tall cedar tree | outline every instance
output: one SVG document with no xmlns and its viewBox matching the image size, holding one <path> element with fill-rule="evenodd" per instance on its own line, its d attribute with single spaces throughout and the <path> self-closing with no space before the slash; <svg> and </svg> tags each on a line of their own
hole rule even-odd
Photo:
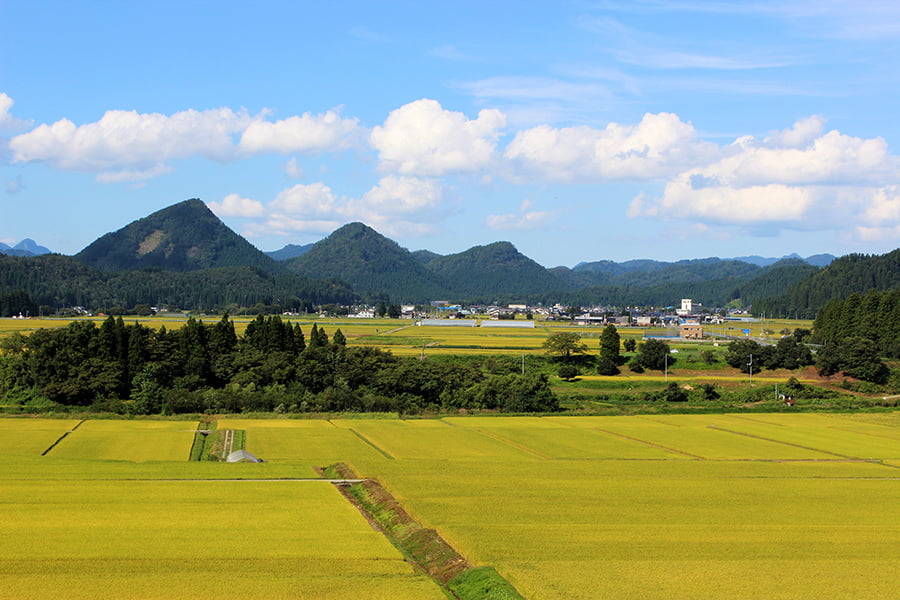
<svg viewBox="0 0 900 600">
<path fill-rule="evenodd" d="M 600 344 L 600 352 L 597 370 L 598 374 L 603 375 L 615 375 L 619 373 L 620 355 L 620 337 L 615 326 L 609 323 L 601 333 Z"/>
</svg>

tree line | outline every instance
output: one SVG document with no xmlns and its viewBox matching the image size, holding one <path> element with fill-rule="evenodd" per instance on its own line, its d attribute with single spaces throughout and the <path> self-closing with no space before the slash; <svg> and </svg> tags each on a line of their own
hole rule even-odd
<svg viewBox="0 0 900 600">
<path fill-rule="evenodd" d="M 558 410 L 559 406 L 546 375 L 492 374 L 470 365 L 402 358 L 370 346 L 349 346 L 339 328 L 330 336 L 315 324 L 307 332 L 277 316 L 259 315 L 239 338 L 227 313 L 213 325 L 191 317 L 179 330 L 151 329 L 139 323 L 128 324 L 121 318 L 108 317 L 100 326 L 90 321 L 76 321 L 61 329 L 41 329 L 28 336 L 17 333 L 3 340 L 0 350 L 0 395 L 5 404 L 37 409 L 78 407 L 128 414 L 166 414 L 212 412 L 323 412 L 368 411 L 412 413 L 435 409 L 482 409 L 515 412 L 541 412 Z"/>
</svg>

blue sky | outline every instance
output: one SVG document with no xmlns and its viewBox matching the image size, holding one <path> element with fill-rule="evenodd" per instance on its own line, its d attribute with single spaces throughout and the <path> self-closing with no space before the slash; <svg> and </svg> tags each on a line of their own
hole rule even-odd
<svg viewBox="0 0 900 600">
<path fill-rule="evenodd" d="M 183 199 L 201 197 L 228 225 L 265 251 L 316 241 L 346 222 L 363 221 L 411 250 L 423 248 L 445 254 L 504 239 L 547 267 L 596 260 L 659 259 L 889 251 L 900 245 L 900 102 L 900 5 L 895 2 L 807 0 L 731 2 L 672 1 L 316 2 L 0 2 L 0 241 L 12 244 L 28 236 L 57 252 L 75 253 L 103 234 Z"/>
</svg>

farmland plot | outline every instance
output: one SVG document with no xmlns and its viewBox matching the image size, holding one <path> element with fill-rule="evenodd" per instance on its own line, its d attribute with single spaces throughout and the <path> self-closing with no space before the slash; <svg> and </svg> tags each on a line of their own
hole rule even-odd
<svg viewBox="0 0 900 600">
<path fill-rule="evenodd" d="M 46 451 L 64 435 L 78 425 L 80 421 L 73 419 L 0 419 L 0 456 L 10 456 L 39 455 Z"/>
<path fill-rule="evenodd" d="M 212 587 L 227 595 L 247 599 L 291 598 L 333 600 L 357 596 L 388 600 L 443 599 L 435 583 L 414 572 L 400 555 L 332 486 L 324 482 L 272 481 L 10 481 L 0 485 L 0 503 L 5 507 L 0 522 L 0 598 L 23 600 L 61 596 L 72 599 L 107 598 L 163 599 L 196 598 Z"/>
<path fill-rule="evenodd" d="M 379 452 L 347 428 L 339 428 L 326 420 L 243 420 L 230 419 L 218 421 L 218 429 L 236 429 L 246 431 L 245 448 L 258 457 L 268 461 L 302 461 L 314 466 L 324 466 L 341 461 L 349 461 L 358 456 L 373 458 L 381 456 Z"/>
<path fill-rule="evenodd" d="M 122 460 L 137 462 L 152 461 L 183 461 L 188 459 L 197 425 L 196 421 L 87 420 L 49 452 L 53 457 Z"/>
<path fill-rule="evenodd" d="M 527 597 L 547 599 L 705 599 L 712 598 L 771 599 L 893 599 L 900 590 L 894 575 L 900 565 L 900 492 L 895 469 L 871 463 L 787 463 L 743 461 L 552 461 L 513 463 L 484 462 L 477 468 L 456 461 L 385 461 L 377 466 L 397 497 L 424 522 L 435 527 L 471 560 L 494 566 Z"/>
<path fill-rule="evenodd" d="M 456 427 L 443 420 L 385 420 L 339 419 L 333 421 L 337 426 L 351 430 L 364 439 L 388 458 L 435 458 L 459 460 L 520 460 L 528 458 L 536 458 L 534 454 L 526 449 L 488 436 L 467 428 Z"/>
</svg>

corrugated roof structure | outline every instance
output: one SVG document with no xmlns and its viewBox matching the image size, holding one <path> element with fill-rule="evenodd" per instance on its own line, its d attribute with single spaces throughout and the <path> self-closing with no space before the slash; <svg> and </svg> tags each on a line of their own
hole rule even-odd
<svg viewBox="0 0 900 600">
<path fill-rule="evenodd" d="M 241 462 L 248 462 L 259 463 L 263 461 L 255 456 L 249 452 L 245 450 L 237 450 L 230 453 L 226 459 L 226 462 L 230 463 Z"/>
<path fill-rule="evenodd" d="M 477 321 L 470 319 L 423 319 L 417 323 L 422 326 L 467 327 L 473 327 L 477 326 Z"/>
</svg>

